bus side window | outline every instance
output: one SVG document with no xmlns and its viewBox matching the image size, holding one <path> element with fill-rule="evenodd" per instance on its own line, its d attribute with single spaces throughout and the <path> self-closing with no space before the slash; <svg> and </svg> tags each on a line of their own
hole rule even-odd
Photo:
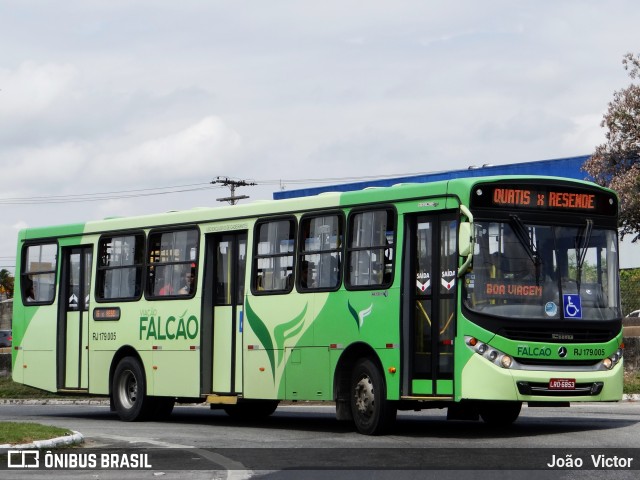
<svg viewBox="0 0 640 480">
<path fill-rule="evenodd" d="M 387 288 L 393 282 L 393 270 L 395 231 L 395 213 L 390 209 L 359 212 L 352 214 L 349 221 L 349 240 L 347 248 L 347 264 L 349 268 L 346 283 L 348 287 L 359 288 Z"/>
<path fill-rule="evenodd" d="M 150 232 L 149 237 L 149 244 L 148 251 L 149 261 L 147 269 L 147 297 L 152 298 L 191 298 L 195 294 L 197 276 L 198 244 L 199 234 L 197 229 L 188 229 L 184 230 Z"/>
<path fill-rule="evenodd" d="M 291 291 L 291 287 L 289 279 L 293 271 L 295 227 L 295 219 L 290 218 L 265 221 L 256 224 L 255 235 L 255 241 L 252 287 L 253 293 L 285 293 Z"/>
<path fill-rule="evenodd" d="M 301 224 L 301 234 L 299 246 L 299 254 L 297 262 L 297 286 L 300 291 L 323 290 L 335 290 L 339 288 L 341 275 L 342 255 L 342 241 L 344 226 L 343 216 L 339 214 L 303 217 Z"/>
<path fill-rule="evenodd" d="M 35 304 L 51 304 L 54 300 L 57 263 L 57 243 L 45 244 L 31 245 L 24 248 L 21 277 L 22 287 L 22 297 L 24 305 Z"/>
<path fill-rule="evenodd" d="M 97 273 L 96 297 L 98 301 L 106 301 L 116 299 L 135 299 L 140 298 L 141 292 L 144 257 L 144 233 L 126 235 L 102 237 L 99 242 Z"/>
</svg>

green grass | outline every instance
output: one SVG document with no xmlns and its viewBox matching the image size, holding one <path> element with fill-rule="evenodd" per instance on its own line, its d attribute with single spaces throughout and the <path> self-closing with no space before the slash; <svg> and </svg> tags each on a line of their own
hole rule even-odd
<svg viewBox="0 0 640 480">
<path fill-rule="evenodd" d="M 624 394 L 640 394 L 640 371 L 632 374 L 625 374 L 624 379 Z"/>
<path fill-rule="evenodd" d="M 69 429 L 61 428 L 33 423 L 13 422 L 0 422 L 0 444 L 25 444 L 33 442 L 35 440 L 44 440 L 63 436 L 71 433 Z M 61 398 L 56 394 L 36 389 L 13 382 L 10 377 L 0 377 L 0 399 L 32 399 Z"/>
<path fill-rule="evenodd" d="M 70 430 L 62 428 L 32 423 L 6 422 L 0 422 L 0 445 L 5 444 L 25 444 L 30 443 L 36 440 L 45 440 L 72 434 Z"/>
<path fill-rule="evenodd" d="M 0 377 L 0 399 L 23 399 L 28 398 L 32 399 L 49 398 L 59 398 L 59 395 L 29 387 L 15 382 L 9 377 Z"/>
</svg>

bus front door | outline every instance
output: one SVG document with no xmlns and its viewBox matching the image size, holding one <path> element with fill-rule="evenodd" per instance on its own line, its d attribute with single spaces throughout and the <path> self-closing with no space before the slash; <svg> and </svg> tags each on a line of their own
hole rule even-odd
<svg viewBox="0 0 640 480">
<path fill-rule="evenodd" d="M 89 308 L 92 262 L 92 246 L 80 246 L 78 247 L 66 247 L 62 249 L 62 268 L 59 300 L 57 350 L 57 384 L 59 389 L 81 390 L 88 389 Z"/>
<path fill-rule="evenodd" d="M 247 231 L 207 235 L 207 254 L 205 272 L 205 311 L 211 311 L 203 323 L 203 393 L 214 393 L 220 395 L 236 395 L 242 392 L 242 345 L 244 289 L 247 248 Z"/>
<path fill-rule="evenodd" d="M 403 372 L 402 396 L 411 397 L 426 396 L 430 397 L 449 398 L 453 396 L 454 341 L 456 328 L 457 250 L 457 223 L 455 214 L 444 213 L 406 217 L 406 224 L 403 289 L 405 293 L 403 309 Z"/>
</svg>

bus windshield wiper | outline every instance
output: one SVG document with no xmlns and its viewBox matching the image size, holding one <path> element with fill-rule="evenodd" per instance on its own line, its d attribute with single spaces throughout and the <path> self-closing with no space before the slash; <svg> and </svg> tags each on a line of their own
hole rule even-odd
<svg viewBox="0 0 640 480">
<path fill-rule="evenodd" d="M 579 293 L 580 288 L 582 269 L 586 257 L 592 233 L 593 225 L 593 221 L 590 219 L 586 219 L 586 224 L 583 231 L 576 236 L 576 246 L 575 244 L 577 266 L 576 264 L 576 280 L 578 291 Z M 582 238 L 582 244 L 579 246 L 580 238 Z"/>
<path fill-rule="evenodd" d="M 534 265 L 536 270 L 536 284 L 539 283 L 541 260 L 532 238 L 522 220 L 517 215 L 513 214 L 510 217 L 512 228 L 516 236 Z"/>
</svg>

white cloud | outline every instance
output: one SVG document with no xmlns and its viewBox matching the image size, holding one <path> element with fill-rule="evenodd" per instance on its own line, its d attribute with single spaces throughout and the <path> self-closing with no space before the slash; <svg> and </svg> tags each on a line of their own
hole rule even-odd
<svg viewBox="0 0 640 480">
<path fill-rule="evenodd" d="M 47 63 L 41 64 L 31 61 L 24 61 L 15 70 L 5 69 L 0 69 L 0 79 L 2 108 L 0 110 L 0 121 L 7 122 L 39 114 L 49 108 L 57 101 L 71 93 L 77 74 L 76 68 L 68 64 Z"/>
<path fill-rule="evenodd" d="M 240 135 L 216 116 L 208 116 L 179 131 L 153 138 L 143 139 L 137 144 L 122 144 L 109 138 L 91 143 L 66 141 L 56 144 L 26 146 L 0 151 L 0 163 L 2 167 L 4 186 L 2 197 L 25 197 L 52 194 L 96 192 L 121 190 L 125 186 L 132 188 L 154 187 L 175 185 L 186 180 L 204 176 L 209 177 L 216 171 L 222 174 L 228 167 L 242 144 Z"/>
<path fill-rule="evenodd" d="M 241 145 L 241 137 L 236 131 L 230 128 L 218 117 L 209 116 L 177 132 L 173 132 L 161 137 L 149 139 L 122 151 L 103 153 L 90 163 L 90 171 L 94 177 L 113 182 L 127 183 L 138 182 L 144 177 L 144 183 L 157 181 L 166 182 L 161 185 L 171 185 L 186 179 L 203 175 L 210 175 L 214 166 L 223 171 Z"/>
<path fill-rule="evenodd" d="M 596 145 L 602 144 L 605 140 L 605 129 L 600 126 L 602 118 L 602 114 L 589 114 L 573 117 L 571 120 L 573 125 L 571 129 L 564 131 L 562 142 L 560 146 L 565 152 L 575 152 L 581 149 L 587 153 L 591 153 Z"/>
<path fill-rule="evenodd" d="M 78 178 L 87 162 L 87 146 L 73 142 L 63 142 L 56 144 L 37 146 L 23 146 L 11 149 L 0 150 L 0 164 L 2 168 L 3 188 L 2 197 L 14 197 L 37 196 L 57 193 L 65 187 L 73 183 Z"/>
</svg>

